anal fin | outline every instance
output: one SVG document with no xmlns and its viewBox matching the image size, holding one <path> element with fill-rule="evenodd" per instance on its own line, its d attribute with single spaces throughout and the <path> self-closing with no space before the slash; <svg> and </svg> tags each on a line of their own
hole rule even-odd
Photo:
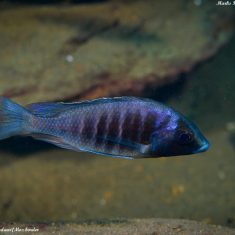
<svg viewBox="0 0 235 235">
<path fill-rule="evenodd" d="M 79 149 L 64 142 L 65 141 L 61 138 L 56 136 L 44 134 L 32 134 L 31 136 L 35 139 L 47 142 L 55 145 L 61 148 L 67 149 L 75 151 L 80 151 Z"/>
</svg>

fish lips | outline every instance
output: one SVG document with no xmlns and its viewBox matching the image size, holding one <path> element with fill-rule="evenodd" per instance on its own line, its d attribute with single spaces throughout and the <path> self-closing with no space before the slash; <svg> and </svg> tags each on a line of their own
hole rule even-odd
<svg viewBox="0 0 235 235">
<path fill-rule="evenodd" d="M 204 138 L 201 142 L 200 146 L 202 146 L 193 153 L 199 153 L 207 151 L 210 147 L 210 144 L 208 140 Z"/>
</svg>

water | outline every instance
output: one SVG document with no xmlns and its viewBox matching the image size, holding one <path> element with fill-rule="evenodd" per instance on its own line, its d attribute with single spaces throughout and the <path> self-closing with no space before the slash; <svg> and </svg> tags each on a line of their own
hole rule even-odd
<svg viewBox="0 0 235 235">
<path fill-rule="evenodd" d="M 235 111 L 234 107 L 235 97 L 235 81 L 234 77 L 235 71 L 234 63 L 235 59 L 235 36 L 214 58 L 203 63 L 192 71 L 183 75 L 180 81 L 158 89 L 148 88 L 141 95 L 159 100 L 174 107 L 195 121 L 201 128 L 211 143 L 211 148 L 208 152 L 196 155 L 171 158 L 147 159 L 132 161 L 110 158 L 63 150 L 44 143 L 26 138 L 15 137 L 1 142 L 0 165 L 0 220 L 27 221 L 74 221 L 86 219 L 115 218 L 182 218 L 235 227 L 235 170 Z"/>
</svg>

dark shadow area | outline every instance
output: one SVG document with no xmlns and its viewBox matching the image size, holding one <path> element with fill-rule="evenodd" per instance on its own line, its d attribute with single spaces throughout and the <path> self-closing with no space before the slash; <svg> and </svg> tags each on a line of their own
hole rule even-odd
<svg viewBox="0 0 235 235">
<path fill-rule="evenodd" d="M 187 77 L 189 77 L 185 74 L 183 73 L 181 74 L 180 74 L 178 79 L 174 82 L 170 83 L 159 88 L 154 88 L 148 87 L 143 91 L 144 96 L 155 100 L 161 102 L 165 103 L 166 102 L 171 98 L 179 96 L 183 92 L 188 80 Z"/>
<path fill-rule="evenodd" d="M 0 151 L 8 153 L 11 153 L 15 155 L 21 156 L 26 156 L 36 152 L 42 151 L 46 151 L 51 150 L 57 148 L 57 147 L 53 145 L 42 141 L 34 140 L 33 138 L 29 137 L 21 137 L 15 136 L 17 137 L 13 137 L 3 140 L 0 141 Z"/>
<path fill-rule="evenodd" d="M 235 132 L 232 132 L 229 137 L 229 140 L 234 149 L 235 149 Z"/>
<path fill-rule="evenodd" d="M 41 158 L 47 161 L 57 161 L 55 162 L 66 160 L 72 161 L 76 164 L 79 164 L 96 159 L 86 152 L 79 153 L 81 152 L 75 152 L 71 154 L 72 150 L 63 149 L 56 146 L 52 144 L 42 141 L 36 140 L 30 137 L 26 137 L 16 136 L 0 141 L 0 167 L 8 165 L 17 160 L 33 157 L 35 153 L 40 153 L 44 152 Z M 52 154 L 48 154 L 53 150 L 57 149 L 61 150 Z M 6 204 L 6 208 L 7 206 L 9 204 Z"/>
<path fill-rule="evenodd" d="M 29 0 L 5 0 L 1 2 L 3 3 L 10 4 L 18 4 L 16 5 L 25 4 L 32 5 L 49 4 L 80 4 L 87 3 L 85 4 L 95 3 L 104 2 L 108 0 L 33 0 L 35 1 Z"/>
</svg>

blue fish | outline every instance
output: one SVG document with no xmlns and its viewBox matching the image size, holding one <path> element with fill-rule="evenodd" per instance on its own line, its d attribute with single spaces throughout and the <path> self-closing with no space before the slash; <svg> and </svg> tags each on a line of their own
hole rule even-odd
<svg viewBox="0 0 235 235">
<path fill-rule="evenodd" d="M 4 139 L 16 135 L 25 135 L 48 142 L 60 147 L 76 151 L 85 151 L 108 156 L 133 159 L 140 158 L 185 155 L 203 152 L 209 148 L 209 143 L 195 124 L 178 112 L 171 108 L 153 100 L 130 97 L 103 98 L 87 101 L 71 103 L 36 103 L 23 107 L 4 97 L 0 97 L 0 139 Z"/>
</svg>

